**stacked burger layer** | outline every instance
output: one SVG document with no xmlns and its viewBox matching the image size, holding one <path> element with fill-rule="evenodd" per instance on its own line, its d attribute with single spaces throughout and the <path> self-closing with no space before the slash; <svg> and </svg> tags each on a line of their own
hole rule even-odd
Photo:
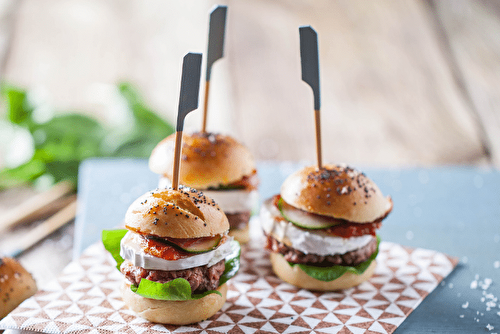
<svg viewBox="0 0 500 334">
<path fill-rule="evenodd" d="M 286 179 L 281 188 L 281 193 L 265 201 L 261 210 L 261 224 L 267 238 L 267 247 L 270 251 L 270 257 L 274 272 L 283 280 L 298 287 L 315 290 L 330 290 L 343 289 L 355 286 L 368 279 L 373 274 L 376 264 L 375 258 L 378 252 L 378 238 L 376 234 L 381 225 L 381 221 L 392 211 L 392 200 L 388 197 L 384 197 L 378 187 L 362 173 L 350 167 L 337 165 L 326 165 L 321 168 L 307 167 L 294 173 Z"/>
<path fill-rule="evenodd" d="M 182 134 L 182 150 L 179 183 L 202 191 L 218 203 L 227 216 L 230 226 L 230 235 L 243 244 L 249 240 L 249 227 L 248 223 L 252 212 L 256 207 L 258 198 L 257 187 L 259 182 L 254 160 L 249 150 L 243 145 L 230 136 L 220 134 L 195 132 L 191 134 Z M 173 175 L 175 135 L 171 135 L 159 143 L 152 152 L 149 161 L 149 166 L 152 171 L 161 175 L 159 186 L 161 188 L 171 186 Z"/>
<path fill-rule="evenodd" d="M 195 189 L 182 187 L 178 190 L 168 188 L 151 191 L 136 199 L 129 208 L 125 216 L 125 230 L 103 231 L 103 242 L 106 248 L 113 255 L 124 278 L 121 290 L 124 301 L 128 307 L 142 317 L 152 322 L 172 324 L 189 324 L 207 319 L 217 312 L 226 301 L 227 287 L 226 282 L 238 271 L 240 249 L 239 244 L 228 235 L 229 223 L 224 213 L 214 201 Z"/>
</svg>

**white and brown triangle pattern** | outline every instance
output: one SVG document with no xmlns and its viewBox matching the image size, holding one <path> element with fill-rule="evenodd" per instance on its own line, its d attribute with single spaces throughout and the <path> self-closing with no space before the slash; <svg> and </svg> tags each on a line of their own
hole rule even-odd
<svg viewBox="0 0 500 334">
<path fill-rule="evenodd" d="M 153 324 L 135 316 L 124 304 L 117 289 L 122 278 L 101 244 L 96 244 L 88 248 L 80 260 L 67 266 L 61 277 L 27 300 L 0 322 L 0 329 L 24 329 L 48 333 L 124 333 L 139 334 L 162 333 L 379 333 L 392 333 L 403 321 L 457 264 L 457 259 L 429 250 L 406 248 L 394 243 L 382 242 L 377 260 L 378 265 L 374 276 L 368 281 L 355 288 L 336 292 L 321 293 L 298 289 L 281 281 L 272 273 L 267 254 L 260 242 L 253 242 L 243 247 L 240 273 L 229 282 L 228 297 L 223 309 L 210 319 L 191 326 L 168 326 Z"/>
</svg>

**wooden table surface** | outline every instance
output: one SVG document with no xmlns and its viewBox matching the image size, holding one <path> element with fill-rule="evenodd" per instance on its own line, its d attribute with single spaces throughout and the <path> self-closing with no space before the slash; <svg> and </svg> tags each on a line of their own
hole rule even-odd
<svg viewBox="0 0 500 334">
<path fill-rule="evenodd" d="M 315 161 L 314 132 L 311 89 L 300 80 L 299 25 L 312 25 L 319 34 L 323 143 L 323 160 L 327 162 L 345 162 L 355 166 L 387 167 L 452 165 L 458 164 L 500 166 L 500 1 L 472 0 L 335 1 L 281 0 L 170 1 L 154 0 L 134 1 L 112 0 L 0 0 L 0 80 L 33 90 L 57 111 L 77 110 L 107 122 L 119 122 L 121 117 L 110 101 L 110 87 L 122 79 L 134 83 L 151 106 L 169 121 L 175 120 L 182 55 L 190 51 L 205 52 L 209 9 L 216 3 L 229 5 L 225 57 L 213 65 L 208 130 L 232 134 L 249 147 L 257 160 Z M 74 229 L 71 224 L 18 258 L 33 273 L 41 286 L 56 276 L 70 260 Z M 32 194 L 32 189 L 15 189 L 0 194 L 0 213 Z M 187 130 L 200 129 L 201 113 L 191 113 L 186 122 Z M 23 235 L 18 229 L 0 236 L 0 241 Z"/>
</svg>

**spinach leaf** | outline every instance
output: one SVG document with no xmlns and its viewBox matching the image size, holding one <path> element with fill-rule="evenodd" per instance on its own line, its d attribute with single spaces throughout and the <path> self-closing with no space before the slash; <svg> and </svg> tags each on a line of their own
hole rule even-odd
<svg viewBox="0 0 500 334">
<path fill-rule="evenodd" d="M 355 274 L 360 275 L 366 270 L 378 254 L 379 248 L 380 239 L 377 235 L 377 248 L 375 252 L 365 261 L 355 266 L 343 266 L 337 265 L 329 267 L 321 267 L 309 265 L 301 264 L 295 264 L 288 262 L 292 266 L 297 265 L 309 276 L 319 280 L 328 282 L 337 279 L 345 273 L 349 271 Z"/>
</svg>

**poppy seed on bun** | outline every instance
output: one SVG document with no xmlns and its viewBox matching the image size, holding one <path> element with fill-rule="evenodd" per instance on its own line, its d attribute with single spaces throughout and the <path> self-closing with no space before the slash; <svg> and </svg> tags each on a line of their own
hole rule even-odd
<svg viewBox="0 0 500 334">
<path fill-rule="evenodd" d="M 134 201 L 130 206 L 125 215 L 125 226 L 129 229 L 136 231 L 137 233 L 154 235 L 163 238 L 167 237 L 174 238 L 195 238 L 211 236 L 224 233 L 229 230 L 229 224 L 226 216 L 216 203 L 197 190 L 183 187 L 178 190 L 168 189 L 154 190 L 143 195 Z"/>
<path fill-rule="evenodd" d="M 148 192 L 137 199 L 131 204 L 125 215 L 125 227 L 129 230 L 120 242 L 120 255 L 124 260 L 119 267 L 124 276 L 121 288 L 122 298 L 127 307 L 146 320 L 158 323 L 184 325 L 206 320 L 220 310 L 227 298 L 227 285 L 220 280 L 225 268 L 226 257 L 217 258 L 231 249 L 232 238 L 226 236 L 230 227 L 227 218 L 215 201 L 206 196 L 201 191 L 181 186 L 179 189 L 158 189 Z M 176 279 L 185 279 L 190 286 L 192 293 L 202 293 L 213 290 L 218 291 L 195 299 L 184 298 L 178 299 L 157 299 L 145 297 L 133 291 L 145 281 L 149 281 L 162 284 L 171 282 Z M 208 238 L 210 245 L 205 248 L 188 248 L 200 244 Z M 215 258 L 215 263 L 210 263 Z"/>
<path fill-rule="evenodd" d="M 383 195 L 377 185 L 362 173 L 351 167 L 327 164 L 321 167 L 311 166 L 303 168 L 287 177 L 281 188 L 281 192 L 263 202 L 261 209 L 261 224 L 266 237 L 266 247 L 270 252 L 270 260 L 274 273 L 284 281 L 301 288 L 323 291 L 330 291 L 354 287 L 369 279 L 375 271 L 380 239 L 376 234 L 384 218 L 392 211 L 392 199 Z"/>
<path fill-rule="evenodd" d="M 346 220 L 350 222 L 359 223 L 371 222 L 384 217 L 392 210 L 392 201 L 390 197 L 384 197 L 378 186 L 364 174 L 350 167 L 338 165 L 325 165 L 320 169 L 311 165 L 292 174 L 286 179 L 281 188 L 281 196 L 285 202 L 299 209 L 312 213 Z"/>
</svg>

